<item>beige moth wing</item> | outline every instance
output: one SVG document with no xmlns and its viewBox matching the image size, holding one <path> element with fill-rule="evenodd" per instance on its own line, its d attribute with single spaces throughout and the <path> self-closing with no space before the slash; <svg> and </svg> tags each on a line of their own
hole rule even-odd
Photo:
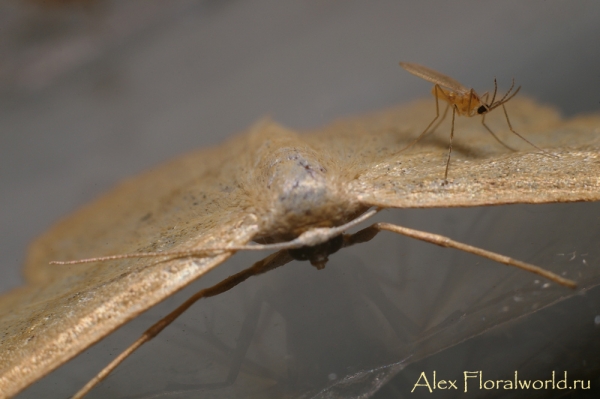
<svg viewBox="0 0 600 399">
<path fill-rule="evenodd" d="M 239 137 L 219 149 L 198 151 L 118 186 L 110 193 L 61 222 L 31 246 L 25 270 L 28 285 L 5 295 L 0 303 L 0 324 L 7 337 L 2 341 L 0 353 L 0 391 L 10 397 L 61 364 L 150 306 L 177 291 L 232 255 L 227 252 L 210 257 L 167 261 L 163 259 L 134 259 L 75 266 L 47 266 L 48 261 L 55 259 L 79 258 L 98 251 L 98 241 L 110 253 L 154 251 L 193 248 L 206 245 L 245 244 L 255 235 L 258 228 L 257 221 L 245 212 L 240 212 L 241 203 L 234 196 L 244 183 L 236 177 L 249 145 L 248 137 Z M 57 308 L 69 313 L 68 318 L 53 318 Z M 231 158 L 239 160 L 234 166 L 228 162 Z"/>
<path fill-rule="evenodd" d="M 465 124 L 454 173 L 448 185 L 442 186 L 439 179 L 442 168 L 438 161 L 445 153 L 445 147 L 428 138 L 412 153 L 396 154 L 396 150 L 409 141 L 431 110 L 431 102 L 402 107 L 370 116 L 337 122 L 322 130 L 300 136 L 269 121 L 258 123 L 245 135 L 237 137 L 213 150 L 195 152 L 123 184 L 107 195 L 59 224 L 33 245 L 27 265 L 28 286 L 4 296 L 0 302 L 0 322 L 4 331 L 10 331 L 9 338 L 2 341 L 0 364 L 0 388 L 9 395 L 14 394 L 141 312 L 202 275 L 231 255 L 225 253 L 198 259 L 140 259 L 84 265 L 48 266 L 47 261 L 114 254 L 245 244 L 253 239 L 288 240 L 313 227 L 329 227 L 345 223 L 372 206 L 408 208 L 600 200 L 599 163 L 600 143 L 590 126 L 600 126 L 598 117 L 562 122 L 554 111 L 540 107 L 527 100 L 515 101 L 515 123 L 527 123 L 527 130 L 559 156 L 549 160 L 528 149 L 513 154 L 489 141 L 478 128 Z"/>
<path fill-rule="evenodd" d="M 550 154 L 557 158 L 546 156 L 504 130 L 503 138 L 519 151 L 512 153 L 482 132 L 479 124 L 458 118 L 455 123 L 462 133 L 456 140 L 460 149 L 453 156 L 453 175 L 449 176 L 449 187 L 442 186 L 440 181 L 445 165 L 438 162 L 445 154 L 445 144 L 432 137 L 425 138 L 408 154 L 401 153 L 382 162 L 388 154 L 411 140 L 405 134 L 400 141 L 394 132 L 418 129 L 415 120 L 428 120 L 430 113 L 419 103 L 395 111 L 374 115 L 369 122 L 362 118 L 361 123 L 333 124 L 325 137 L 335 141 L 339 152 L 352 151 L 358 165 L 376 166 L 353 171 L 355 178 L 350 186 L 361 202 L 374 206 L 406 208 L 411 207 L 456 207 L 524 203 L 542 203 L 600 200 L 599 181 L 600 161 L 598 157 L 599 137 L 591 132 L 599 119 L 593 116 L 563 122 L 555 109 L 539 106 L 527 98 L 515 98 L 511 111 L 515 126 L 519 125 Z M 377 148 L 379 152 L 344 149 L 345 142 L 350 148 L 355 141 L 361 141 L 365 149 Z M 502 126 L 503 115 L 498 112 L 488 116 L 489 123 Z M 330 147 L 333 143 L 317 139 L 316 134 L 312 137 L 314 146 Z M 333 138 L 333 131 L 344 132 L 344 136 Z M 367 140 L 374 141 L 376 136 L 379 143 L 371 144 Z"/>
</svg>

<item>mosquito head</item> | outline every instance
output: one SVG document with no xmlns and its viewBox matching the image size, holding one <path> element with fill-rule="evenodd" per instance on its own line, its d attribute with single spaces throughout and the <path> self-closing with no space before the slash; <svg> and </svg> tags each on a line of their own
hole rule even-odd
<svg viewBox="0 0 600 399">
<path fill-rule="evenodd" d="M 487 105 L 483 104 L 477 108 L 477 114 L 484 114 L 490 111 L 490 107 Z"/>
</svg>

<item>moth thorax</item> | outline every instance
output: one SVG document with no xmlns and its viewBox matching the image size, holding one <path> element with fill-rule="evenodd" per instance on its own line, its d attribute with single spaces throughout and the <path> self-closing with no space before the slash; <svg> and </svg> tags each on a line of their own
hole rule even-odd
<svg viewBox="0 0 600 399">
<path fill-rule="evenodd" d="M 264 163 L 264 169 L 258 174 L 263 176 L 261 195 L 262 199 L 270 202 L 267 206 L 271 211 L 271 223 L 269 227 L 270 237 L 269 241 L 286 241 L 294 238 L 304 231 L 312 227 L 326 227 L 337 224 L 337 220 L 331 220 L 331 214 L 340 208 L 349 208 L 339 196 L 335 183 L 336 179 L 330 177 L 332 170 L 311 149 L 288 147 L 270 153 Z"/>
</svg>

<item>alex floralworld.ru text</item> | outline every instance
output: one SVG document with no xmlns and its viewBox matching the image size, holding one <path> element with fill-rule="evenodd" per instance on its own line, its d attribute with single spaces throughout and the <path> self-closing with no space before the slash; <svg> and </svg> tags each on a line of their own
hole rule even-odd
<svg viewBox="0 0 600 399">
<path fill-rule="evenodd" d="M 482 371 L 463 371 L 463 380 L 461 385 L 458 379 L 454 380 L 446 379 L 439 379 L 435 370 L 428 378 L 426 373 L 422 372 L 413 387 L 410 393 L 423 389 L 428 390 L 431 394 L 435 390 L 461 390 L 466 393 L 470 390 L 508 390 L 523 389 L 546 390 L 583 389 L 587 390 L 590 389 L 590 380 L 572 380 L 570 384 L 565 370 L 561 378 L 554 370 L 549 379 L 543 380 L 520 379 L 516 370 L 512 379 L 484 379 Z"/>
</svg>

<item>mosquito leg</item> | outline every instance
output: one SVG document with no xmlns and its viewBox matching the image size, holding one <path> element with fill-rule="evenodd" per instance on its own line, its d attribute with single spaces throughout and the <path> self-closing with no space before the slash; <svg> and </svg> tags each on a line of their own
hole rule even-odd
<svg viewBox="0 0 600 399">
<path fill-rule="evenodd" d="M 481 97 L 482 102 L 485 104 L 489 104 L 488 99 L 489 101 L 489 93 L 487 92 L 485 92 Z"/>
<path fill-rule="evenodd" d="M 474 89 L 471 88 L 469 92 L 469 97 L 468 108 L 468 115 L 470 115 L 473 109 L 472 106 L 472 101 L 475 94 Z M 455 106 L 456 108 L 456 105 Z"/>
<path fill-rule="evenodd" d="M 121 363 L 136 350 L 145 343 L 149 341 L 156 336 L 196 302 L 201 299 L 217 295 L 227 291 L 249 278 L 269 271 L 286 264 L 293 260 L 286 250 L 282 250 L 271 255 L 248 268 L 227 278 L 214 286 L 202 290 L 196 293 L 168 315 L 152 326 L 142 334 L 142 336 L 120 354 L 72 397 L 78 399 L 82 398 L 95 386 L 104 379 Z"/>
<path fill-rule="evenodd" d="M 448 153 L 447 162 L 445 170 L 444 183 L 447 183 L 447 178 L 448 174 L 451 155 L 452 149 L 452 144 L 454 132 L 454 127 L 456 110 L 456 106 L 453 106 L 452 122 L 451 126 L 451 130 L 449 148 Z"/>
<path fill-rule="evenodd" d="M 538 150 L 544 155 L 556 158 L 556 156 L 548 153 L 548 152 L 540 148 L 531 142 L 514 130 L 509 119 L 508 114 L 507 112 L 504 104 L 502 104 L 502 106 L 507 123 L 509 127 L 510 131 L 529 144 Z"/>
<path fill-rule="evenodd" d="M 488 131 L 496 140 L 497 141 L 506 148 L 514 152 L 515 151 L 517 151 L 515 149 L 509 146 L 502 141 L 497 136 L 485 123 L 485 118 L 486 114 L 483 114 L 481 122 L 482 124 Z"/>
<path fill-rule="evenodd" d="M 438 122 L 430 129 L 429 133 L 434 133 L 441 124 L 445 119 L 447 115 L 448 110 L 450 106 L 449 102 L 446 106 L 446 107 L 442 116 Z"/>
<path fill-rule="evenodd" d="M 436 115 L 426 128 L 416 139 L 411 142 L 406 146 L 397 152 L 398 153 L 402 152 L 410 148 L 422 139 L 425 135 L 430 129 L 431 127 L 439 117 L 439 102 L 438 91 L 443 92 L 437 83 L 434 87 L 436 103 Z M 446 114 L 444 111 L 444 115 L 440 121 L 441 124 Z"/>
</svg>

